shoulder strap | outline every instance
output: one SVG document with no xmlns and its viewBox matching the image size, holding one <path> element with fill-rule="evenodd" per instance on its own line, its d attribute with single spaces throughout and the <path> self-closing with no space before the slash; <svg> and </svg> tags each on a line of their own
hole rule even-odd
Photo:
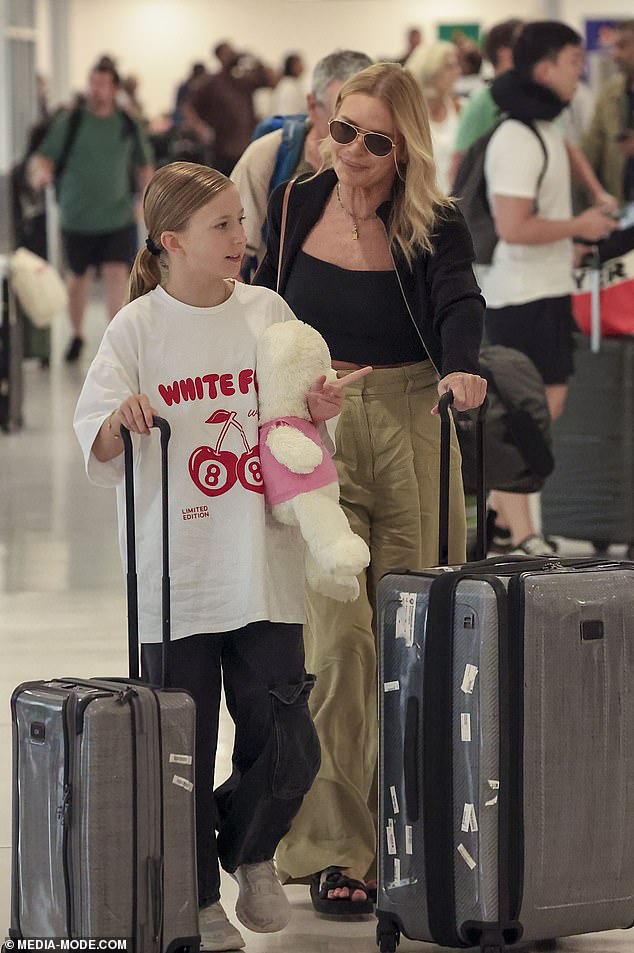
<svg viewBox="0 0 634 953">
<path fill-rule="evenodd" d="M 296 181 L 295 177 L 288 182 L 284 192 L 282 208 L 282 212 L 280 232 L 280 240 L 278 260 L 276 287 L 276 292 L 279 293 L 281 278 L 281 273 L 283 258 L 283 253 L 287 216 L 289 199 L 291 190 Z"/>
<path fill-rule="evenodd" d="M 55 179 L 60 180 L 62 176 L 69 158 L 72 148 L 76 139 L 83 116 L 83 107 L 77 106 L 69 115 L 67 132 L 66 136 L 59 159 L 55 166 Z"/>
<path fill-rule="evenodd" d="M 534 133 L 540 144 L 543 154 L 544 160 L 543 165 L 537 180 L 534 207 L 536 213 L 539 207 L 538 198 L 539 189 L 540 189 L 545 175 L 548 163 L 548 153 L 546 145 L 542 136 L 532 120 L 526 119 L 517 119 L 517 117 L 510 116 L 506 118 L 513 118 L 522 123 Z"/>
</svg>

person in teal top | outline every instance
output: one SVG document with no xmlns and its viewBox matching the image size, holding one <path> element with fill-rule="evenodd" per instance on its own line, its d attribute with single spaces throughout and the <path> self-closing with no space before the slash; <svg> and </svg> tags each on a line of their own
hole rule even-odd
<svg viewBox="0 0 634 953">
<path fill-rule="evenodd" d="M 469 98 L 459 114 L 459 124 L 455 144 L 455 149 L 450 170 L 450 179 L 453 180 L 463 155 L 475 141 L 491 129 L 501 116 L 500 112 L 491 95 L 490 86 L 486 85 L 475 91 Z M 485 42 L 485 56 L 493 67 L 495 76 L 500 75 L 513 67 L 512 43 L 523 24 L 521 19 L 513 18 L 499 23 L 492 27 L 487 34 Z"/>
<path fill-rule="evenodd" d="M 136 252 L 135 194 L 143 190 L 153 171 L 153 157 L 150 143 L 140 124 L 115 106 L 120 77 L 111 62 L 101 61 L 90 72 L 86 100 L 71 111 L 63 111 L 55 119 L 31 163 L 31 179 L 33 186 L 42 188 L 55 180 L 64 248 L 69 270 L 69 310 L 73 336 L 66 354 L 66 361 L 77 361 L 83 346 L 83 321 L 88 292 L 89 268 L 99 267 L 104 281 L 107 311 L 110 319 L 120 309 L 125 297 L 129 268 Z"/>
</svg>

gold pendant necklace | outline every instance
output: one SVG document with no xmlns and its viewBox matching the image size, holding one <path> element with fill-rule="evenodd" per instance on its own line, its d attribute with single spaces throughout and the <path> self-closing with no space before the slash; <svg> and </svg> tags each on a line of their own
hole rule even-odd
<svg viewBox="0 0 634 953">
<path fill-rule="evenodd" d="M 343 204 L 340 193 L 340 183 L 337 181 L 336 188 L 336 195 L 338 203 L 341 209 L 346 215 L 352 219 L 352 240 L 358 240 L 359 237 L 357 221 L 354 216 Z M 359 222 L 371 220 L 376 218 L 376 212 L 372 213 L 372 214 L 358 218 Z"/>
</svg>

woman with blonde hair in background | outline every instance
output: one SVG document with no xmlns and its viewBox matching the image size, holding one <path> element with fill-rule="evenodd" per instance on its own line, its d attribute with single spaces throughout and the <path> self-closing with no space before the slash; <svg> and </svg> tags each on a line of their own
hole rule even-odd
<svg viewBox="0 0 634 953">
<path fill-rule="evenodd" d="M 458 51 L 453 43 L 445 41 L 438 41 L 425 47 L 418 47 L 406 61 L 405 68 L 414 76 L 422 91 L 428 109 L 434 157 L 436 165 L 439 187 L 444 194 L 450 194 L 450 168 L 458 127 L 459 108 L 454 93 L 454 87 L 460 75 Z"/>
<path fill-rule="evenodd" d="M 296 879 L 310 877 L 312 902 L 318 913 L 343 916 L 372 912 L 372 885 L 365 880 L 375 860 L 376 840 L 373 788 L 377 754 L 376 652 L 373 613 L 375 586 L 383 573 L 398 567 L 421 568 L 437 562 L 439 426 L 436 410 L 438 395 L 452 389 L 458 410 L 480 406 L 487 386 L 477 371 L 484 305 L 472 272 L 472 240 L 461 214 L 437 187 L 427 109 L 418 83 L 399 64 L 383 63 L 366 68 L 344 82 L 337 98 L 320 172 L 274 191 L 269 207 L 267 252 L 254 282 L 279 290 L 299 318 L 317 328 L 327 340 L 338 374 L 370 364 L 375 370 L 349 387 L 337 430 L 336 461 L 343 505 L 352 528 L 368 543 L 373 561 L 360 580 L 361 594 L 355 603 L 342 603 L 307 593 L 306 657 L 318 677 L 310 704 L 322 747 L 322 768 L 277 855 L 280 873 Z M 465 518 L 459 451 L 453 434 L 450 561 L 463 561 L 465 556 Z M 288 200 L 281 269 L 278 275 L 283 196 Z"/>
</svg>

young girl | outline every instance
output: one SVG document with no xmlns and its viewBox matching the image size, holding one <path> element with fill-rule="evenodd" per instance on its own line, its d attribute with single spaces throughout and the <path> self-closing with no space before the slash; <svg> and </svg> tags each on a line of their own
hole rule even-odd
<svg viewBox="0 0 634 953">
<path fill-rule="evenodd" d="M 257 339 L 272 322 L 295 319 L 291 310 L 273 291 L 236 283 L 246 242 L 240 196 L 230 180 L 213 169 L 179 161 L 157 171 L 144 194 L 144 215 L 149 235 L 133 266 L 129 302 L 113 319 L 90 368 L 75 413 L 75 429 L 85 457 L 88 477 L 101 486 L 116 486 L 122 554 L 124 517 L 121 423 L 135 435 L 140 634 L 143 675 L 151 682 L 160 682 L 161 628 L 160 569 L 160 476 L 157 440 L 146 439 L 154 413 L 166 418 L 171 425 L 170 466 L 171 597 L 173 628 L 169 657 L 170 683 L 191 692 L 197 706 L 195 766 L 200 924 L 203 946 L 209 950 L 235 950 L 245 943 L 220 906 L 219 861 L 240 885 L 235 915 L 255 932 L 273 932 L 285 928 L 291 912 L 272 860 L 278 842 L 287 831 L 319 766 L 319 747 L 306 702 L 314 680 L 304 670 L 302 546 L 297 530 L 277 523 L 266 512 L 257 463 L 258 420 L 255 365 Z M 214 793 L 213 787 L 222 679 L 235 730 L 232 776 Z M 319 380 L 307 395 L 313 419 L 319 423 L 337 414 L 342 405 L 341 381 L 330 385 Z"/>
</svg>

